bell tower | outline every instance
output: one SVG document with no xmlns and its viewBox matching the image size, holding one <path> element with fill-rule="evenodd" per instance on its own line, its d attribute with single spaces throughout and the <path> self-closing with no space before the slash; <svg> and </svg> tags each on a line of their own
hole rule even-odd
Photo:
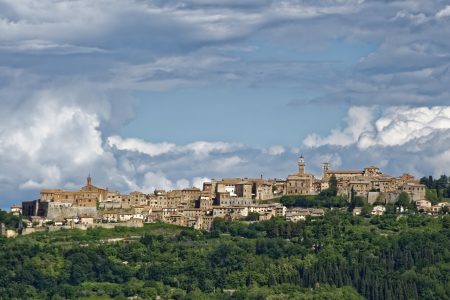
<svg viewBox="0 0 450 300">
<path fill-rule="evenodd" d="M 91 186 L 92 184 L 92 179 L 90 175 L 90 173 L 87 178 L 87 186 Z"/>
<path fill-rule="evenodd" d="M 323 173 L 322 178 L 324 179 L 326 176 L 328 169 L 329 171 L 330 163 L 326 162 L 324 162 L 323 164 L 322 162 Z"/>
<path fill-rule="evenodd" d="M 299 158 L 298 163 L 299 170 L 299 174 L 303 175 L 304 173 L 305 175 L 305 160 L 302 154 Z"/>
</svg>

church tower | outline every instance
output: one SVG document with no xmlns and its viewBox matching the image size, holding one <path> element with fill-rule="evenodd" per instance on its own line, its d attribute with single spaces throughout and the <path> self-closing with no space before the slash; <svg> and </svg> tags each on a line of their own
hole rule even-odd
<svg viewBox="0 0 450 300">
<path fill-rule="evenodd" d="M 89 173 L 89 176 L 87 178 L 87 186 L 91 186 L 92 184 L 92 179 Z"/>
<path fill-rule="evenodd" d="M 301 155 L 298 161 L 299 173 L 299 174 L 304 175 L 305 173 L 305 161 L 303 155 Z"/>
<path fill-rule="evenodd" d="M 323 180 L 326 176 L 328 169 L 329 171 L 330 163 L 326 162 L 324 162 L 323 164 L 322 162 L 323 173 L 322 178 Z"/>
</svg>

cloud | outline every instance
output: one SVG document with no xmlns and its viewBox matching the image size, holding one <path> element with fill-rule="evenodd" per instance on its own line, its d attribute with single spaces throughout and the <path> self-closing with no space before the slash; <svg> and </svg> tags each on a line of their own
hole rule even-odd
<svg viewBox="0 0 450 300">
<path fill-rule="evenodd" d="M 450 34 L 448 6 L 443 7 L 440 1 L 396 1 L 384 2 L 353 0 L 344 1 L 330 0 L 308 1 L 155 1 L 116 0 L 112 1 L 59 1 L 43 0 L 38 2 L 3 0 L 0 8 L 0 65 L 27 70 L 44 76 L 70 76 L 71 80 L 82 78 L 108 88 L 118 88 L 128 91 L 140 90 L 163 91 L 187 86 L 191 87 L 225 84 L 255 88 L 270 87 L 294 88 L 316 96 L 307 98 L 307 102 L 315 104 L 324 103 L 363 105 L 367 104 L 432 106 L 448 104 L 449 59 L 448 50 L 450 43 L 446 37 Z M 279 45 L 281 50 L 272 49 L 260 41 L 270 41 L 270 45 Z M 359 47 L 370 49 L 360 52 Z"/>
<path fill-rule="evenodd" d="M 191 152 L 198 156 L 203 157 L 207 156 L 212 153 L 220 153 L 225 154 L 234 152 L 243 147 L 243 145 L 235 143 L 234 144 L 222 142 L 213 142 L 200 141 L 188 144 L 179 148 L 178 152 Z"/>
<path fill-rule="evenodd" d="M 441 10 L 436 13 L 436 16 L 438 19 L 448 17 L 450 16 L 450 5 L 448 5 L 443 9 Z"/>
<path fill-rule="evenodd" d="M 384 109 L 379 117 L 375 119 L 376 109 L 372 107 L 351 107 L 348 112 L 347 127 L 343 129 L 333 129 L 330 135 L 323 138 L 315 134 L 309 135 L 304 141 L 305 146 L 315 148 L 326 145 L 341 146 L 357 145 L 358 148 L 365 149 L 376 146 L 381 147 L 399 146 L 404 145 L 411 141 L 419 139 L 446 130 L 450 130 L 450 107 L 392 107 Z"/>
<path fill-rule="evenodd" d="M 385 110 L 384 114 L 375 123 L 376 130 L 362 134 L 357 146 L 364 149 L 374 146 L 380 146 L 385 147 L 403 145 L 411 141 L 425 137 L 443 131 L 450 130 L 450 107 L 434 107 L 430 108 L 424 107 L 411 108 L 407 107 L 393 107 Z"/>
<path fill-rule="evenodd" d="M 80 82 L 78 88 L 71 86 L 49 86 L 44 89 L 36 89 L 33 75 L 25 81 L 28 91 L 16 90 L 12 91 L 8 89 L 23 78 L 27 78 L 27 74 L 8 69 L 3 73 L 10 82 L 9 87 L 0 91 L 3 100 L 8 95 L 14 96 L 14 100 L 2 102 L 0 129 L 0 147 L 1 163 L 0 184 L 2 200 L 0 206 L 4 207 L 15 202 L 37 198 L 41 188 L 57 188 L 76 189 L 83 185 L 86 177 L 90 172 L 94 179 L 94 184 L 125 193 L 137 190 L 151 193 L 155 188 L 176 189 L 197 186 L 202 188 L 202 183 L 212 176 L 217 178 L 226 177 L 230 174 L 237 175 L 257 176 L 261 170 L 262 162 L 267 161 L 267 155 L 258 149 L 236 143 L 197 141 L 183 145 L 168 142 L 164 143 L 156 143 L 134 138 L 124 138 L 119 135 L 108 135 L 131 117 L 134 105 L 127 97 L 118 101 L 110 91 L 105 91 Z M 270 164 L 263 167 L 269 175 Z M 84 91 L 84 87 L 89 87 L 89 92 Z"/>
<path fill-rule="evenodd" d="M 119 136 L 112 136 L 108 138 L 108 143 L 111 147 L 115 147 L 119 150 L 133 151 L 145 154 L 151 157 L 167 154 L 192 153 L 200 157 L 205 157 L 212 153 L 230 153 L 242 147 L 240 144 L 233 144 L 221 142 L 215 142 L 199 141 L 181 146 L 171 143 L 160 143 L 156 144 L 144 141 L 140 139 L 132 138 L 123 139 Z"/>
<path fill-rule="evenodd" d="M 362 1 L 358 0 L 278 1 L 221 1 L 203 0 L 167 1 L 101 0 L 97 1 L 3 0 L 0 4 L 0 149 L 1 156 L 0 195 L 3 199 L 36 197 L 37 189 L 44 187 L 74 188 L 80 185 L 87 173 L 92 172 L 97 183 L 126 192 L 137 189 L 150 190 L 156 187 L 176 187 L 198 185 L 206 178 L 228 176 L 283 176 L 296 170 L 296 155 L 301 152 L 308 158 L 308 169 L 320 175 L 320 162 L 329 160 L 334 166 L 353 167 L 374 163 L 386 166 L 388 172 L 408 171 L 419 174 L 444 172 L 450 163 L 448 114 L 450 71 L 450 27 L 449 8 L 440 1 Z M 294 91 L 302 97 L 296 104 L 350 106 L 345 127 L 332 130 L 329 135 L 310 134 L 294 152 L 284 145 L 267 146 L 263 149 L 243 144 L 241 140 L 231 143 L 219 141 L 194 141 L 181 145 L 168 137 L 166 142 L 159 143 L 120 135 L 122 127 L 135 116 L 137 101 L 134 96 L 142 91 L 164 91 L 190 87 L 218 87 L 238 90 L 242 87 L 254 90 Z M 417 166 L 416 161 L 423 161 L 425 166 Z"/>
<path fill-rule="evenodd" d="M 286 148 L 280 145 L 275 145 L 277 146 L 273 146 L 268 149 L 264 150 L 267 153 L 271 155 L 281 155 L 286 152 Z"/>
<path fill-rule="evenodd" d="M 101 133 L 99 129 L 100 123 L 98 116 L 85 111 L 79 107 L 71 104 L 66 105 L 58 100 L 47 98 L 44 93 L 11 115 L 5 116 L 0 126 L 0 155 L 4 158 L 0 164 L 0 168 L 7 171 L 9 181 L 4 188 L 11 189 L 15 186 L 24 189 L 37 189 L 45 186 L 50 187 L 64 186 L 67 182 L 74 180 L 78 176 L 87 174 L 91 168 L 95 168 L 100 164 L 106 167 L 111 166 L 111 157 L 103 150 Z"/>
<path fill-rule="evenodd" d="M 355 108 L 350 108 L 346 128 L 333 130 L 331 134 L 323 138 L 317 135 L 309 136 L 304 143 L 311 147 L 306 153 L 315 159 L 319 156 L 321 160 L 329 160 L 336 166 L 341 165 L 349 167 L 365 164 L 377 164 L 386 168 L 387 172 L 410 172 L 419 176 L 430 174 L 437 175 L 447 173 L 450 165 L 450 107 L 446 106 L 436 107 L 393 107 L 377 110 L 365 108 L 369 111 L 374 111 L 368 118 L 361 119 L 359 114 L 354 114 Z M 355 124 L 359 124 L 359 128 L 365 128 L 365 130 L 354 131 Z M 346 143 L 338 139 L 343 136 Z M 357 134 L 348 134 L 352 132 Z"/>
<path fill-rule="evenodd" d="M 67 55 L 74 54 L 90 54 L 98 52 L 104 52 L 104 50 L 98 48 L 92 47 L 84 47 L 76 46 L 68 44 L 58 44 L 47 41 L 39 40 L 27 40 L 25 41 L 21 41 L 17 43 L 6 43 L 0 46 L 0 52 L 2 51 L 14 53 L 43 54 Z"/>
<path fill-rule="evenodd" d="M 134 138 L 123 139 L 119 136 L 115 135 L 117 136 L 112 136 L 108 138 L 108 144 L 115 147 L 120 150 L 123 150 L 139 152 L 151 156 L 149 157 L 157 156 L 168 153 L 176 149 L 176 144 L 166 143 L 161 143 L 155 144 L 146 142 L 140 139 Z"/>
<path fill-rule="evenodd" d="M 211 180 L 211 179 L 207 177 L 194 177 L 192 181 L 192 186 L 201 189 L 203 189 L 203 183 L 212 181 Z"/>
<path fill-rule="evenodd" d="M 323 138 L 316 134 L 311 134 L 306 137 L 303 143 L 306 147 L 315 148 L 325 145 L 346 146 L 356 143 L 363 134 L 373 131 L 372 121 L 374 117 L 373 115 L 374 107 L 351 107 L 348 112 L 347 123 L 347 127 L 342 130 L 334 128 L 329 136 Z"/>
</svg>

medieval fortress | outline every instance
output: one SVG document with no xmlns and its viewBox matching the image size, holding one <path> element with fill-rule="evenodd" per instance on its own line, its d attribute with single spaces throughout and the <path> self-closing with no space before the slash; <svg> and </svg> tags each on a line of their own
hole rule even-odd
<svg viewBox="0 0 450 300">
<path fill-rule="evenodd" d="M 192 188 L 171 191 L 157 190 L 150 194 L 145 194 L 137 191 L 126 195 L 119 192 L 95 186 L 89 175 L 85 186 L 76 191 L 57 189 L 42 189 L 38 200 L 23 202 L 21 206 L 13 206 L 12 211 L 31 218 L 33 224 L 49 224 L 68 227 L 91 226 L 142 226 L 146 222 L 154 222 L 158 221 L 205 230 L 210 230 L 214 217 L 223 217 L 231 220 L 247 218 L 252 212 L 261 220 L 268 220 L 275 216 L 284 217 L 293 221 L 301 220 L 308 216 L 320 216 L 324 214 L 323 209 L 310 209 L 300 208 L 288 209 L 274 200 L 284 195 L 316 195 L 329 188 L 331 181 L 338 194 L 349 200 L 356 195 L 363 198 L 369 203 L 394 203 L 401 192 L 409 193 L 411 201 L 420 201 L 425 199 L 426 186 L 419 184 L 413 176 L 406 174 L 396 177 L 384 174 L 375 166 L 367 167 L 362 170 L 332 170 L 329 163 L 323 163 L 322 179 L 318 179 L 313 175 L 306 172 L 305 158 L 301 155 L 298 161 L 298 171 L 284 179 L 242 178 L 230 178 L 205 182 L 202 189 Z"/>
</svg>

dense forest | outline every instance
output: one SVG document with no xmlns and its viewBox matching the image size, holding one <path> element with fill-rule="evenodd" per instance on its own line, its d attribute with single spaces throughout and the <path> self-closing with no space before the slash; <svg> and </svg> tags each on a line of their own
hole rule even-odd
<svg viewBox="0 0 450 300">
<path fill-rule="evenodd" d="M 450 216 L 399 215 L 391 214 L 370 218 L 354 217 L 343 209 L 329 210 L 324 218 L 308 219 L 304 222 L 292 223 L 278 218 L 263 222 L 228 222 L 220 218 L 214 221 L 214 231 L 207 233 L 160 223 L 148 224 L 143 228 L 90 229 L 86 231 L 74 230 L 35 234 L 14 239 L 0 239 L 0 299 L 125 299 L 130 296 L 136 299 L 154 299 L 159 296 L 163 299 L 424 299 L 450 299 Z"/>
</svg>

